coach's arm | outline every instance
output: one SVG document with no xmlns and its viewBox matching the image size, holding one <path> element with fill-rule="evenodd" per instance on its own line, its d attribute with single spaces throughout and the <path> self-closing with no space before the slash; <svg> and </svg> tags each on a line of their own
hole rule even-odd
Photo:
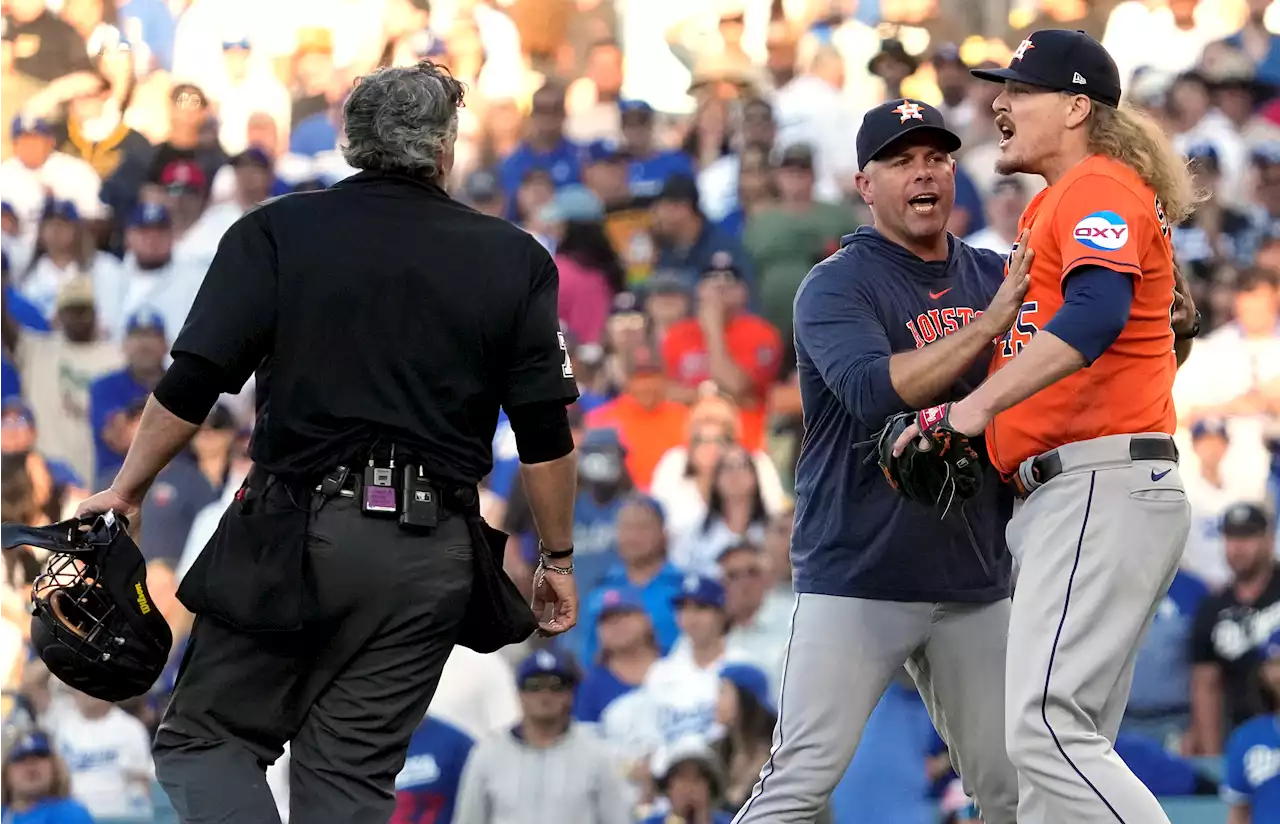
<svg viewBox="0 0 1280 824">
<path fill-rule="evenodd" d="M 844 271 L 817 272 L 803 284 L 794 304 L 797 348 L 807 354 L 848 413 L 869 429 L 877 429 L 894 413 L 927 405 L 945 394 L 981 354 L 1013 324 L 1029 282 L 1028 273 L 1033 254 L 1029 251 L 1018 259 L 986 311 L 960 329 L 916 350 L 893 353 L 884 327 L 859 283 L 851 282 Z"/>
</svg>

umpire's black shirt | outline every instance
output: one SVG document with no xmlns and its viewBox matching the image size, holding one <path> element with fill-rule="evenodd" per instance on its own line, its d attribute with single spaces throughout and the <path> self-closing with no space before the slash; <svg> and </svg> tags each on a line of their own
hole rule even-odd
<svg viewBox="0 0 1280 824">
<path fill-rule="evenodd" d="M 434 479 L 476 485 L 492 468 L 491 446 L 500 406 L 573 401 L 578 393 L 557 321 L 558 274 L 550 255 L 530 234 L 500 219 L 483 215 L 455 201 L 435 184 L 402 175 L 362 172 L 326 190 L 288 195 L 270 200 L 246 214 L 227 231 L 173 350 L 209 360 L 225 375 L 224 391 L 239 392 L 251 373 L 257 372 L 258 416 L 251 452 L 256 465 L 276 475 L 309 475 L 322 472 L 380 440 L 413 451 Z"/>
</svg>

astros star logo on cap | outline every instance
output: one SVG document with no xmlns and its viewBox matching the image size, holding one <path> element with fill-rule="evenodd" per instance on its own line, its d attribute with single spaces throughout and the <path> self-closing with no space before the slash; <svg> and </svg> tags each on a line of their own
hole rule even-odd
<svg viewBox="0 0 1280 824">
<path fill-rule="evenodd" d="M 909 101 L 905 101 L 892 111 L 900 115 L 900 122 L 903 123 L 910 119 L 924 119 L 920 105 Z"/>
<path fill-rule="evenodd" d="M 1034 45 L 1030 39 L 1023 39 L 1012 56 L 1012 60 L 1021 60 L 1027 51 L 1034 48 Z"/>
</svg>

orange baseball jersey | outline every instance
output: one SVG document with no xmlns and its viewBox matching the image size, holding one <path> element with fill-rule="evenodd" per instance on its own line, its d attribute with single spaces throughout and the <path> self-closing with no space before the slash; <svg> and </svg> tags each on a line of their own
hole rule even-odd
<svg viewBox="0 0 1280 824">
<path fill-rule="evenodd" d="M 1108 157 L 1091 156 L 1033 198 L 1020 219 L 1019 233 L 1030 227 L 1030 248 L 1035 252 L 1029 288 L 1013 328 L 996 345 L 990 369 L 992 375 L 1012 359 L 1063 305 L 1062 279 L 1076 267 L 1096 264 L 1133 276 L 1134 292 L 1130 316 L 1121 334 L 1095 362 L 995 416 L 986 433 L 987 448 L 994 464 L 1008 478 L 1024 459 L 1069 443 L 1116 434 L 1175 431 L 1176 419 L 1171 395 L 1176 366 L 1171 318 L 1175 284 L 1169 226 L 1156 194 L 1132 169 Z"/>
<path fill-rule="evenodd" d="M 751 450 L 759 449 L 764 443 L 766 403 L 771 385 L 777 378 L 781 364 L 782 347 L 779 331 L 762 318 L 752 315 L 737 315 L 727 323 L 725 331 L 729 354 L 733 361 L 752 378 L 756 397 L 752 403 L 741 403 L 742 445 Z M 662 343 L 662 352 L 667 374 L 680 384 L 695 387 L 710 378 L 708 353 L 701 325 L 697 319 L 688 318 L 674 324 L 668 331 Z"/>
</svg>

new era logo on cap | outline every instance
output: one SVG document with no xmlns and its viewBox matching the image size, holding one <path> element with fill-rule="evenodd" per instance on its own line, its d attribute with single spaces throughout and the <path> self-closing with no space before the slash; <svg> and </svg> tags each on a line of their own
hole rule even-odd
<svg viewBox="0 0 1280 824">
<path fill-rule="evenodd" d="M 1078 84 L 1083 85 L 1087 84 L 1085 78 L 1078 72 L 1074 72 L 1073 75 L 1072 82 Z"/>
</svg>

